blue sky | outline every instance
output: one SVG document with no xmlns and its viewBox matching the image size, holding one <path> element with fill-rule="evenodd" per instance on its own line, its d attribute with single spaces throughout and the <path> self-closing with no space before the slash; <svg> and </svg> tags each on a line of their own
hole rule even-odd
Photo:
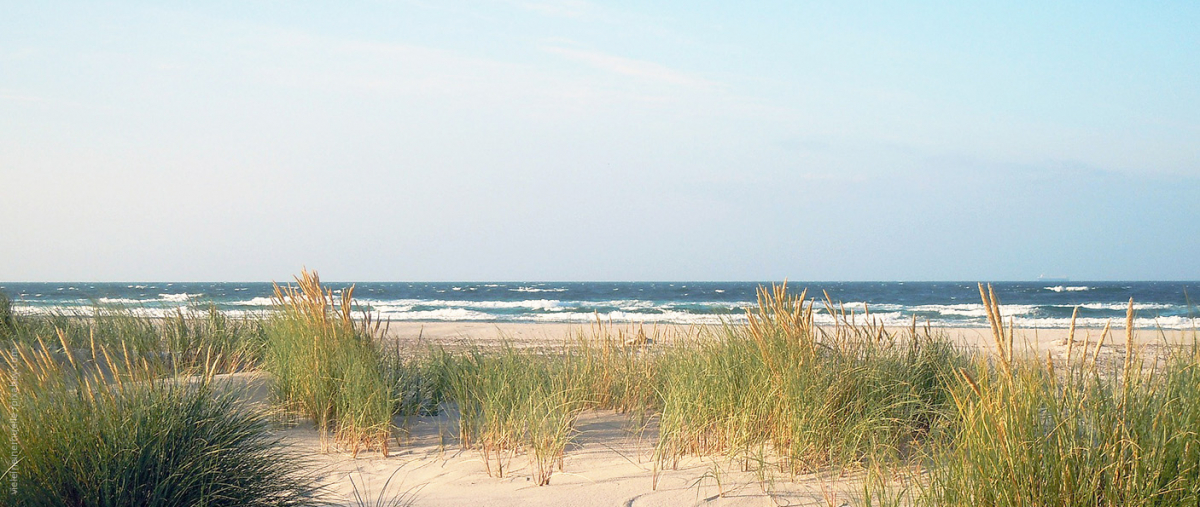
<svg viewBox="0 0 1200 507">
<path fill-rule="evenodd" d="M 0 281 L 285 279 L 305 265 L 341 280 L 1019 280 L 1044 274 L 1079 279 L 1200 279 L 1200 8 L 1197 3 L 1111 4 L 852 2 L 602 2 L 549 0 L 455 2 L 28 3 L 4 6 L 0 29 Z"/>
</svg>

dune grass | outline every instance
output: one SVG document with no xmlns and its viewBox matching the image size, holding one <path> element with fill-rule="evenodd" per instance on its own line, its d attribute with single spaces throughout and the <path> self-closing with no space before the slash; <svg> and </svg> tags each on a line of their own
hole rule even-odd
<svg viewBox="0 0 1200 507">
<path fill-rule="evenodd" d="M 13 452 L 0 477 L 0 505 L 129 505 L 284 506 L 313 504 L 316 490 L 302 469 L 304 464 L 282 449 L 268 431 L 265 416 L 240 407 L 236 393 L 215 385 L 211 372 L 194 377 L 164 378 L 146 362 L 115 360 L 119 355 L 99 345 L 83 354 L 58 355 L 48 347 L 14 344 L 0 353 L 4 390 L 0 392 L 0 416 L 9 426 L 0 435 L 0 446 Z"/>
<path fill-rule="evenodd" d="M 522 451 L 528 457 L 535 485 L 547 485 L 556 468 L 561 470 L 564 452 L 576 435 L 575 422 L 581 412 L 588 409 L 609 409 L 627 413 L 641 424 L 658 408 L 659 378 L 658 357 L 645 345 L 664 336 L 652 331 L 649 336 L 641 329 L 628 337 L 623 330 L 613 333 L 611 325 L 598 321 L 591 331 L 564 338 L 562 346 L 543 348 L 520 348 L 506 342 L 497 347 L 488 348 L 473 345 L 454 354 L 438 347 L 424 357 L 437 364 L 426 371 L 436 371 L 442 385 L 441 398 L 454 403 L 458 413 L 459 438 L 462 447 L 479 451 L 488 474 L 503 478 L 510 471 L 512 459 Z"/>
<path fill-rule="evenodd" d="M 266 345 L 266 332 L 263 319 L 251 316 L 231 317 L 222 312 L 214 305 L 210 305 L 177 310 L 162 319 L 159 330 L 163 347 L 174 363 L 186 367 L 192 367 L 206 362 L 218 372 L 232 372 L 258 368 L 263 359 Z"/>
<path fill-rule="evenodd" d="M 367 316 L 357 321 L 353 317 L 353 287 L 345 288 L 338 299 L 331 290 L 323 287 L 316 272 L 304 271 L 296 280 L 297 286 L 275 286 L 276 310 L 266 323 L 266 344 L 264 369 L 272 375 L 275 398 L 286 409 L 312 419 L 324 438 L 331 436 L 332 442 L 356 454 L 365 449 L 376 449 L 386 456 L 393 429 L 392 419 L 397 410 L 392 384 L 386 379 L 382 353 L 377 342 L 381 328 Z"/>
<path fill-rule="evenodd" d="M 553 467 L 575 434 L 574 423 L 580 410 L 613 408 L 643 422 L 656 417 L 659 429 L 654 455 L 656 470 L 674 466 L 686 455 L 724 455 L 749 467 L 774 467 L 793 475 L 823 468 L 908 458 L 911 446 L 925 438 L 951 407 L 950 381 L 954 379 L 954 365 L 966 365 L 966 356 L 954 350 L 944 338 L 927 331 L 898 336 L 875 326 L 851 324 L 852 318 L 842 311 L 839 325 L 825 331 L 814 325 L 812 303 L 788 294 L 783 286 L 765 292 L 747 327 L 728 326 L 714 336 L 678 340 L 650 339 L 641 332 L 626 335 L 598 323 L 589 334 L 582 334 L 554 349 L 523 349 L 507 344 L 494 348 L 471 347 L 457 354 L 435 353 L 444 366 L 439 376 L 446 380 L 445 399 L 457 403 L 461 444 L 479 451 L 490 475 L 505 476 L 512 458 L 522 451 L 529 455 L 538 485 L 548 481 Z"/>
<path fill-rule="evenodd" d="M 920 499 L 926 505 L 952 506 L 981 505 L 1065 506 L 1196 505 L 1200 502 L 1200 348 L 1194 338 L 1192 345 L 1171 350 L 1164 366 L 1146 365 L 1135 344 L 1132 300 L 1127 317 L 1124 358 L 1105 360 L 1098 355 L 1099 345 L 1063 359 L 1011 356 L 1011 328 L 1005 328 L 997 310 L 991 316 L 998 349 L 989 362 L 982 357 L 961 371 L 955 388 L 953 424 L 932 452 L 928 488 Z M 990 291 L 983 295 L 985 305 L 999 307 Z"/>
<path fill-rule="evenodd" d="M 526 451 L 533 469 L 536 484 L 543 485 L 549 482 L 555 464 L 560 467 L 564 451 L 573 434 L 573 424 L 580 411 L 587 406 L 584 388 L 569 374 L 568 363 L 559 352 L 520 349 L 505 344 L 500 349 L 485 352 L 477 348 L 459 356 L 449 364 L 449 396 L 456 402 L 459 413 L 459 434 L 463 447 L 479 450 L 489 475 L 504 477 L 510 468 L 510 461 L 520 449 Z"/>
<path fill-rule="evenodd" d="M 599 320 L 591 327 L 569 338 L 564 347 L 564 360 L 569 364 L 569 373 L 584 390 L 588 408 L 608 409 L 628 414 L 640 425 L 644 425 L 649 417 L 662 408 L 661 396 L 664 379 L 662 361 L 665 356 L 659 350 L 672 350 L 673 346 L 690 338 L 687 334 L 654 328 L 647 332 L 642 325 L 635 329 L 621 329 Z"/>
<path fill-rule="evenodd" d="M 0 342 L 36 346 L 40 343 L 55 347 L 60 354 L 69 349 L 79 352 L 98 346 L 128 354 L 164 368 L 165 372 L 197 368 L 201 366 L 214 367 L 218 373 L 238 371 L 256 368 L 262 357 L 265 343 L 263 320 L 252 317 L 229 317 L 214 306 L 195 306 L 169 313 L 161 319 L 152 318 L 141 312 L 127 307 L 96 305 L 87 313 L 57 313 L 41 316 L 14 315 L 5 297 L 0 302 L 0 333 Z"/>
<path fill-rule="evenodd" d="M 12 302 L 10 298 L 2 291 L 0 291 L 0 334 L 7 335 L 11 332 L 14 325 Z"/>
<path fill-rule="evenodd" d="M 749 324 L 744 327 L 729 327 L 717 338 L 666 352 L 659 440 L 654 454 L 657 468 L 674 467 L 684 455 L 722 455 L 741 462 L 746 470 L 774 468 L 793 475 L 827 468 L 898 460 L 907 457 L 910 446 L 922 441 L 940 420 L 951 399 L 946 380 L 961 357 L 943 337 L 914 329 L 903 338 L 871 324 L 853 325 L 849 315 L 826 305 L 839 322 L 830 329 L 814 326 L 814 305 L 800 296 L 789 295 L 784 285 L 760 290 L 759 305 L 748 312 Z"/>
</svg>

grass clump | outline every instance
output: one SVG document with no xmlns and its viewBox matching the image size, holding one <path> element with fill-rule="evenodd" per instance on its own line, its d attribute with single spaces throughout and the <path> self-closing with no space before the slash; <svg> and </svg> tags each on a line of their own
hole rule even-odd
<svg viewBox="0 0 1200 507">
<path fill-rule="evenodd" d="M 121 505 L 286 506 L 310 504 L 315 492 L 294 457 L 280 450 L 276 439 L 269 434 L 264 416 L 240 407 L 237 393 L 218 387 L 211 375 L 176 379 L 158 379 L 158 373 L 134 362 L 112 362 L 101 369 L 96 363 L 63 362 L 48 349 L 17 344 L 0 354 L 5 389 L 0 393 L 0 417 L 12 425 L 0 434 L 0 446 L 14 451 L 15 462 L 7 463 L 0 481 L 0 505 Z M 100 359 L 115 355 L 98 346 L 85 355 Z"/>
<path fill-rule="evenodd" d="M 580 411 L 588 405 L 583 386 L 569 374 L 568 362 L 562 353 L 519 349 L 506 344 L 498 350 L 486 351 L 474 349 L 458 357 L 449 367 L 449 393 L 459 409 L 459 434 L 463 447 L 477 449 L 482 455 L 488 474 L 503 478 L 511 460 L 520 449 L 526 451 L 534 471 L 533 477 L 538 485 L 548 484 L 555 465 L 561 469 L 563 454 L 574 433 L 573 425 Z"/>
<path fill-rule="evenodd" d="M 231 372 L 257 368 L 263 360 L 266 344 L 266 333 L 262 318 L 246 317 L 231 317 L 220 311 L 214 303 L 204 307 L 192 307 L 186 310 L 180 309 L 165 316 L 159 325 L 162 347 L 173 363 L 184 368 L 193 368 L 201 364 L 207 364 L 218 372 Z"/>
<path fill-rule="evenodd" d="M 955 420 L 929 466 L 930 482 L 924 498 L 928 505 L 1148 506 L 1200 504 L 1200 380 L 1200 348 L 1196 344 L 1172 351 L 1164 367 L 1144 366 L 1133 339 L 1131 302 L 1127 318 L 1126 353 L 1123 360 L 1099 360 L 1099 345 L 1056 366 L 1054 359 L 1012 358 L 1010 340 L 998 339 L 998 353 L 991 362 L 981 360 L 961 371 L 955 392 Z M 1005 329 L 996 311 L 992 326 L 996 337 L 1005 337 Z M 984 294 L 985 305 L 998 305 L 990 294 Z"/>
<path fill-rule="evenodd" d="M 266 324 L 266 344 L 264 369 L 273 376 L 275 398 L 287 409 L 313 420 L 324 437 L 331 434 L 334 443 L 357 453 L 364 449 L 379 449 L 386 457 L 395 409 L 392 386 L 385 378 L 382 354 L 375 342 L 380 328 L 368 318 L 356 322 L 352 316 L 353 286 L 343 290 L 339 299 L 334 297 L 332 290 L 322 287 L 317 273 L 305 271 L 296 278 L 297 286 L 275 286 L 275 302 L 277 310 Z"/>
<path fill-rule="evenodd" d="M 12 332 L 13 326 L 13 319 L 12 300 L 2 291 L 0 291 L 0 337 L 6 337 Z"/>
<path fill-rule="evenodd" d="M 385 381 L 391 387 L 395 413 L 407 421 L 414 417 L 438 414 L 442 403 L 448 399 L 450 386 L 448 377 L 454 357 L 442 347 L 431 347 L 422 352 L 412 353 L 402 350 L 398 343 L 395 348 L 382 355 L 381 364 Z"/>
<path fill-rule="evenodd" d="M 673 467 L 684 454 L 723 454 L 742 461 L 747 469 L 775 466 L 794 475 L 824 468 L 902 457 L 913 442 L 923 439 L 951 401 L 946 380 L 960 357 L 945 340 L 928 333 L 918 334 L 915 329 L 904 339 L 871 324 L 857 325 L 843 312 L 826 307 L 839 321 L 832 329 L 814 326 L 814 304 L 788 294 L 785 285 L 760 290 L 758 307 L 748 311 L 749 324 L 744 327 L 727 327 L 717 339 L 678 347 L 664 361 L 660 434 L 655 453 L 656 468 Z M 782 459 L 768 464 L 769 455 Z"/>
<path fill-rule="evenodd" d="M 661 408 L 662 377 L 663 365 L 659 362 L 663 355 L 655 352 L 654 347 L 669 347 L 676 336 L 652 330 L 648 335 L 641 326 L 634 330 L 613 329 L 612 325 L 598 320 L 589 333 L 581 333 L 565 346 L 566 355 L 562 359 L 568 363 L 569 373 L 585 391 L 588 408 L 609 409 L 632 415 L 643 423 L 655 412 Z"/>
<path fill-rule="evenodd" d="M 609 409 L 636 415 L 642 424 L 660 406 L 657 358 L 646 346 L 651 340 L 642 329 L 627 338 L 623 330 L 613 334 L 610 327 L 598 322 L 589 335 L 583 334 L 567 338 L 562 347 L 548 349 L 516 347 L 507 343 L 495 348 L 472 347 L 459 354 L 450 354 L 441 349 L 427 357 L 441 372 L 442 396 L 456 403 L 459 414 L 459 434 L 462 447 L 476 449 L 481 453 L 488 474 L 502 477 L 509 471 L 512 458 L 523 451 L 529 460 L 535 485 L 548 485 L 555 468 L 562 469 L 565 450 L 577 434 L 575 424 L 580 412 L 589 409 Z"/>
<path fill-rule="evenodd" d="M 262 320 L 254 317 L 231 318 L 213 305 L 176 310 L 159 319 L 126 307 L 97 305 L 88 312 L 67 313 L 59 312 L 46 315 L 17 315 L 12 312 L 10 299 L 0 293 L 0 342 L 37 347 L 48 343 L 60 356 L 72 349 L 76 355 L 95 347 L 118 351 L 160 367 L 163 373 L 213 367 L 218 374 L 255 368 L 262 359 L 265 337 Z"/>
<path fill-rule="evenodd" d="M 138 314 L 125 307 L 96 305 L 90 313 L 78 313 L 57 312 L 47 315 L 13 315 L 7 334 L 3 337 L 7 342 L 36 347 L 42 341 L 61 346 L 59 353 L 68 348 L 77 351 L 89 350 L 93 344 L 109 349 L 124 350 L 135 356 L 151 359 L 165 354 L 166 350 L 154 320 L 147 316 Z"/>
</svg>

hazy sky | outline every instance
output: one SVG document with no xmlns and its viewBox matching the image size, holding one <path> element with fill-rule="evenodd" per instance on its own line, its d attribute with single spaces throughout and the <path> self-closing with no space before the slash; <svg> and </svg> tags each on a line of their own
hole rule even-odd
<svg viewBox="0 0 1200 507">
<path fill-rule="evenodd" d="M 1016 280 L 1048 275 L 1085 279 L 1200 279 L 1200 4 L 1195 2 L 1031 3 L 737 2 L 440 1 L 425 2 L 135 2 L 103 3 L 5 2 L 0 11 L 0 281 L 283 280 L 306 264 L 331 280 Z"/>
</svg>

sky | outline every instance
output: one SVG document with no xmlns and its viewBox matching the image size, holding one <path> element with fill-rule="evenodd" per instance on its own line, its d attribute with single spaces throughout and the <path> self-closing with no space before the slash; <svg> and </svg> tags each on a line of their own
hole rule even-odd
<svg viewBox="0 0 1200 507">
<path fill-rule="evenodd" d="M 374 2 L 4 2 L 0 19 L 0 281 L 282 281 L 308 266 L 327 279 L 352 281 L 681 280 L 1027 280 L 1043 275 L 1081 280 L 1200 280 L 1200 78 L 1200 4 L 1193 2 L 653 2 L 443 0 Z"/>
</svg>

